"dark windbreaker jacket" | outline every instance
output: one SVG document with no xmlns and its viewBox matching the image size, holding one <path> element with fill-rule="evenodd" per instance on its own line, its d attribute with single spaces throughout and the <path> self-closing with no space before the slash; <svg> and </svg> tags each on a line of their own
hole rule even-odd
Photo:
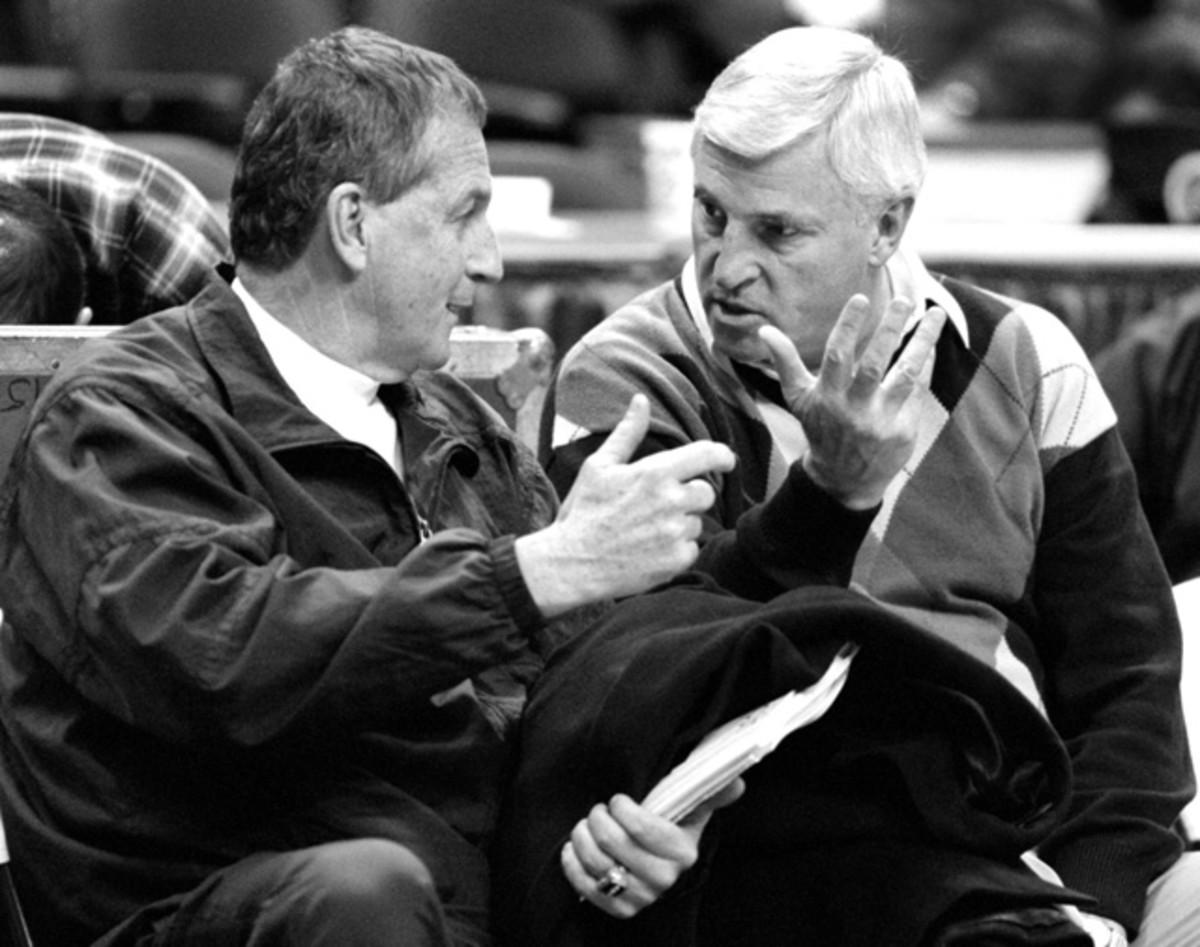
<svg viewBox="0 0 1200 947">
<path fill-rule="evenodd" d="M 483 855 L 506 751 L 503 735 L 540 663 L 529 643 L 543 625 L 517 569 L 511 538 L 551 522 L 557 502 L 532 458 L 502 421 L 454 378 L 436 373 L 382 392 L 402 424 L 408 456 L 406 485 L 372 451 L 342 439 L 300 404 L 276 372 L 233 291 L 216 280 L 192 304 L 140 320 L 87 346 L 51 379 L 0 497 L 0 604 L 6 617 L 0 644 L 0 806 L 39 943 L 70 944 L 92 939 L 143 905 L 194 886 L 211 871 L 255 851 L 375 834 L 404 841 L 427 863 L 452 914 L 481 917 L 486 898 Z M 435 535 L 419 544 L 418 514 L 429 522 Z"/>
</svg>

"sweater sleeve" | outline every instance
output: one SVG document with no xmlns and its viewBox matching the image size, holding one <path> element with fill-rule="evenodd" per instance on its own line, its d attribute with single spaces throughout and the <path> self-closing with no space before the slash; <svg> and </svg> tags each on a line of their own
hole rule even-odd
<svg viewBox="0 0 1200 947">
<path fill-rule="evenodd" d="M 1195 791 L 1180 701 L 1181 637 L 1169 583 L 1138 503 L 1134 476 L 1116 431 L 1111 428 L 1080 449 L 1063 457 L 1047 474 L 1045 514 L 1031 583 L 1041 631 L 1048 713 L 1069 749 L 1074 773 L 1074 794 L 1068 817 L 1041 850 L 1069 886 L 1096 896 L 1099 913 L 1116 919 L 1133 934 L 1138 930 L 1148 883 L 1175 860 L 1182 846 L 1171 825 Z"/>
<path fill-rule="evenodd" d="M 765 601 L 788 590 L 816 582 L 848 586 L 857 551 L 879 507 L 863 511 L 850 511 L 813 483 L 798 462 L 792 465 L 782 487 L 774 494 L 739 517 L 733 527 L 710 535 L 705 542 L 697 565 L 731 591 L 748 598 Z"/>
</svg>

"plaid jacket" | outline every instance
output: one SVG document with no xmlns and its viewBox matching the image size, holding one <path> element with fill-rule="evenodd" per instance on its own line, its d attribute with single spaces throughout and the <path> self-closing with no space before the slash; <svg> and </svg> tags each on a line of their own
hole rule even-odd
<svg viewBox="0 0 1200 947">
<path fill-rule="evenodd" d="M 89 128 L 57 119 L 28 114 L 0 113 L 0 178 L 22 185 L 46 199 L 68 221 L 84 253 L 88 274 L 87 302 L 93 309 L 95 323 L 120 324 L 150 312 L 186 302 L 197 293 L 217 263 L 231 256 L 225 226 L 211 204 L 189 180 L 159 159 L 121 145 Z"/>
</svg>

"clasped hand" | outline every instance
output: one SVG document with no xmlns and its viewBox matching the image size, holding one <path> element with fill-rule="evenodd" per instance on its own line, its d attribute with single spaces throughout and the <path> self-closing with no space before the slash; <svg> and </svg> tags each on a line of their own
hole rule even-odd
<svg viewBox="0 0 1200 947">
<path fill-rule="evenodd" d="M 765 325 L 758 333 L 769 350 L 789 409 L 802 424 L 809 448 L 802 460 L 805 470 L 816 484 L 851 509 L 867 509 L 879 503 L 889 483 L 908 461 L 916 445 L 921 400 L 914 396 L 947 316 L 937 306 L 927 311 L 904 351 L 895 356 L 914 305 L 901 297 L 889 302 L 877 328 L 867 339 L 871 308 L 865 295 L 855 295 L 847 302 L 828 339 L 818 375 L 813 375 L 805 366 L 791 341 L 777 328 Z"/>
<path fill-rule="evenodd" d="M 698 807 L 678 824 L 658 816 L 626 795 L 618 794 L 606 804 L 598 803 L 575 826 L 561 852 L 561 865 L 566 878 L 582 900 L 617 918 L 630 918 L 659 899 L 698 859 L 700 838 L 714 811 L 735 802 L 745 791 L 744 781 L 739 777 Z M 605 885 L 605 879 L 616 868 L 622 881 L 617 889 Z"/>
</svg>

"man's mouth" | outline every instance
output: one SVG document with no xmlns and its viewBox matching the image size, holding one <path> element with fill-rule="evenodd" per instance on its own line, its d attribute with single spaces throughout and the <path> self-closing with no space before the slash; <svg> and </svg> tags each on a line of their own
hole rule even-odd
<svg viewBox="0 0 1200 947">
<path fill-rule="evenodd" d="M 726 320 L 740 320 L 750 318 L 762 318 L 761 312 L 733 300 L 718 298 L 714 298 L 710 300 L 710 307 L 715 310 L 715 315 Z"/>
<path fill-rule="evenodd" d="M 455 316 L 462 322 L 468 321 L 472 311 L 473 305 L 469 303 L 465 304 L 447 303 L 446 309 Z"/>
</svg>

